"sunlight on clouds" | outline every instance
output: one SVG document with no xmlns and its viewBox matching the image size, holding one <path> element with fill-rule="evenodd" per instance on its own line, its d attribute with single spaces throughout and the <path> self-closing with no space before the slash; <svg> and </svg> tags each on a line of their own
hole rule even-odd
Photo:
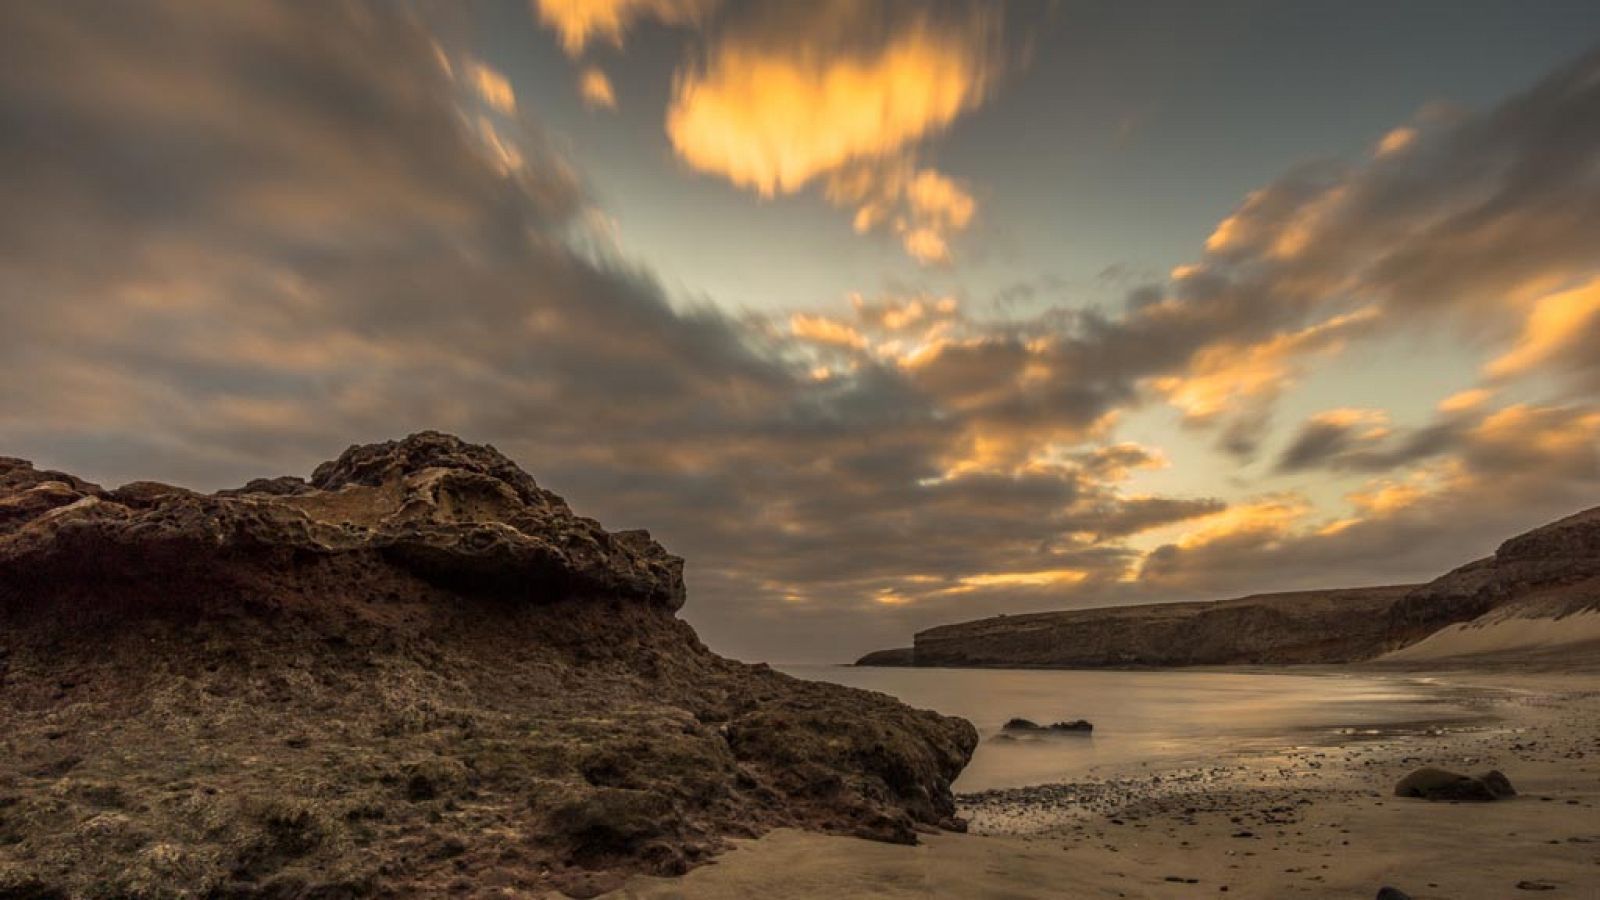
<svg viewBox="0 0 1600 900">
<path fill-rule="evenodd" d="M 1263 342 L 1250 345 L 1212 344 L 1195 352 L 1184 375 L 1158 377 L 1149 381 L 1151 387 L 1184 413 L 1186 420 L 1203 423 L 1237 407 L 1241 400 L 1270 398 L 1287 386 L 1296 375 L 1298 357 L 1313 353 L 1337 353 L 1352 333 L 1373 323 L 1380 316 L 1376 309 L 1369 308 L 1339 316 L 1295 332 L 1283 333 Z"/>
<path fill-rule="evenodd" d="M 1416 141 L 1418 134 L 1416 128 L 1406 127 L 1399 127 L 1388 132 L 1379 142 L 1374 150 L 1374 155 L 1380 158 L 1394 155 L 1403 151 Z"/>
<path fill-rule="evenodd" d="M 888 163 L 854 166 L 832 173 L 826 187 L 826 197 L 837 205 L 858 207 L 852 225 L 858 233 L 867 233 L 885 225 L 899 237 L 906 252 L 922 264 L 949 262 L 948 237 L 969 227 L 976 211 L 976 201 L 964 185 L 933 169 L 918 169 L 909 159 Z"/>
<path fill-rule="evenodd" d="M 677 24 L 699 20 L 715 8 L 719 0 L 534 0 L 538 15 L 543 23 L 557 32 L 564 50 L 571 56 L 580 56 L 590 43 L 601 40 L 620 47 L 627 29 L 637 21 L 650 18 L 669 24 Z"/>
<path fill-rule="evenodd" d="M 736 35 L 721 39 L 703 65 L 679 71 L 667 119 L 667 131 L 677 155 L 696 170 L 719 175 L 764 197 L 791 194 L 825 178 L 825 196 L 836 205 L 855 208 L 853 227 L 862 234 L 883 227 L 898 236 L 906 252 L 923 264 L 948 261 L 950 236 L 967 228 L 975 216 L 976 202 L 965 186 L 939 171 L 915 164 L 915 144 L 946 129 L 960 114 L 982 103 L 993 74 L 989 55 L 993 24 L 982 16 L 959 23 L 939 23 L 922 13 L 899 25 L 879 42 L 851 48 L 851 13 L 841 17 L 830 8 L 818 17 L 813 33 L 800 33 L 781 43 L 752 41 Z"/>
<path fill-rule="evenodd" d="M 1494 396 L 1494 391 L 1483 388 L 1473 388 L 1457 392 L 1447 397 L 1438 404 L 1438 410 L 1443 413 L 1458 413 L 1474 409 L 1481 406 Z"/>
<path fill-rule="evenodd" d="M 1585 338 L 1591 339 L 1600 329 L 1600 278 L 1596 278 L 1577 288 L 1545 296 L 1536 301 L 1516 343 L 1511 349 L 1488 364 L 1486 371 L 1491 377 L 1502 378 L 1524 374 L 1548 363 Z"/>
<path fill-rule="evenodd" d="M 826 345 L 859 349 L 867 347 L 867 338 L 849 325 L 824 316 L 795 313 L 790 320 L 790 328 L 792 335 L 800 339 Z"/>
<path fill-rule="evenodd" d="M 610 79 L 600 68 L 591 66 L 583 71 L 580 78 L 580 95 L 587 106 L 594 108 L 616 109 L 616 99 Z"/>
<path fill-rule="evenodd" d="M 1380 440 L 1390 433 L 1388 412 L 1380 409 L 1360 408 L 1337 408 L 1313 415 L 1310 420 L 1313 424 L 1322 425 L 1343 429 L 1354 429 L 1361 426 L 1366 426 L 1364 430 L 1357 433 L 1357 437 L 1363 440 Z"/>
<path fill-rule="evenodd" d="M 472 86 L 479 96 L 488 106 L 501 113 L 510 115 L 515 112 L 516 104 L 514 90 L 505 76 L 486 64 L 475 60 L 466 64 L 466 72 Z"/>
<path fill-rule="evenodd" d="M 767 196 L 798 191 L 813 179 L 853 161 L 892 156 L 911 143 L 947 127 L 957 115 L 981 101 L 988 78 L 982 35 L 936 29 L 926 22 L 915 22 L 880 46 L 859 55 L 842 55 L 833 47 L 802 43 L 770 49 L 728 42 L 716 47 L 704 68 L 680 73 L 666 125 L 675 150 L 690 165 Z"/>
<path fill-rule="evenodd" d="M 1075 569 L 1052 569 L 1052 570 L 991 573 L 960 577 L 958 587 L 949 590 L 955 592 L 998 587 L 1041 587 L 1062 586 L 1079 583 L 1087 579 L 1089 573 Z"/>
<path fill-rule="evenodd" d="M 515 144 L 503 138 L 487 116 L 479 116 L 476 123 L 479 137 L 489 156 L 490 161 L 502 176 L 508 176 L 523 166 L 523 156 Z"/>
<path fill-rule="evenodd" d="M 1219 512 L 1197 519 L 1175 541 L 1177 546 L 1187 549 L 1234 541 L 1271 542 L 1287 536 L 1312 513 L 1312 506 L 1302 495 L 1285 493 L 1230 506 Z"/>
</svg>

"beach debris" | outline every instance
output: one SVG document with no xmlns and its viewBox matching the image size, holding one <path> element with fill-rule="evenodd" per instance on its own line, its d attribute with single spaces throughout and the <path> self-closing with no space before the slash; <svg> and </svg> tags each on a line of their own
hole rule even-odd
<svg viewBox="0 0 1600 900">
<path fill-rule="evenodd" d="M 1395 796 L 1440 801 L 1489 802 L 1517 795 L 1507 776 L 1495 769 L 1477 778 L 1432 767 L 1424 767 L 1409 774 L 1398 783 L 1395 790 Z"/>
</svg>

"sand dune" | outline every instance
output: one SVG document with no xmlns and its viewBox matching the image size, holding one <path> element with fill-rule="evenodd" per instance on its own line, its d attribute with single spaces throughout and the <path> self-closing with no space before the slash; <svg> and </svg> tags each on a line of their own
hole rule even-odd
<svg viewBox="0 0 1600 900">
<path fill-rule="evenodd" d="M 1552 650 L 1564 647 L 1594 644 L 1600 646 L 1600 611 L 1585 611 L 1559 617 L 1487 617 L 1449 626 L 1421 641 L 1385 655 L 1377 662 L 1410 662 L 1445 660 L 1459 657 Z"/>
</svg>

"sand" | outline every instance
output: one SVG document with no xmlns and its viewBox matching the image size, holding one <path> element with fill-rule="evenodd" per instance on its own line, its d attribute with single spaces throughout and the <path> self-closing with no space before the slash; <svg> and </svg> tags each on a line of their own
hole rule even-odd
<svg viewBox="0 0 1600 900">
<path fill-rule="evenodd" d="M 1534 617 L 1504 617 L 1485 622 L 1475 621 L 1451 625 L 1420 641 L 1379 658 L 1384 662 L 1433 661 L 1466 656 L 1546 650 L 1558 650 L 1578 645 L 1600 644 L 1600 611 L 1576 612 L 1560 618 Z"/>
<path fill-rule="evenodd" d="M 744 842 L 712 864 L 678 879 L 637 878 L 611 896 L 621 898 L 1017 898 L 1129 897 L 1370 898 L 1388 884 L 1418 899 L 1548 897 L 1600 898 L 1600 674 L 1436 674 L 1498 718 L 1493 724 L 1468 730 L 1363 740 L 1359 734 L 1273 756 L 1229 759 L 1199 770 L 1137 772 L 1104 781 L 986 794 L 966 799 L 976 834 L 930 834 L 915 848 L 784 830 Z M 1475 774 L 1495 767 L 1507 773 L 1522 795 L 1494 804 L 1441 804 L 1392 797 L 1393 784 L 1404 774 L 1426 764 Z"/>
</svg>

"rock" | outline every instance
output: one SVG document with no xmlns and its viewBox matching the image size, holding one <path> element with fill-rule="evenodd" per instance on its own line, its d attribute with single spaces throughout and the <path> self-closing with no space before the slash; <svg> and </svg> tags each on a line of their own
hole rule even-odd
<svg viewBox="0 0 1600 900">
<path fill-rule="evenodd" d="M 854 663 L 855 666 L 872 667 L 911 667 L 916 665 L 914 654 L 914 648 L 906 647 L 874 651 L 863 656 Z"/>
<path fill-rule="evenodd" d="M 1001 728 L 1005 731 L 1039 731 L 1044 730 L 1043 727 L 1033 721 L 1022 718 L 1012 718 L 1005 723 Z"/>
<path fill-rule="evenodd" d="M 1413 900 L 1410 895 L 1396 888 L 1387 886 L 1380 888 L 1376 896 L 1376 900 Z"/>
<path fill-rule="evenodd" d="M 1516 888 L 1520 890 L 1531 891 L 1552 891 L 1557 889 L 1557 885 L 1549 882 L 1534 880 L 1523 880 L 1516 883 Z"/>
<path fill-rule="evenodd" d="M 919 830 L 959 823 L 950 787 L 978 741 L 970 723 L 907 707 L 885 695 L 807 681 L 715 656 L 674 613 L 684 601 L 683 563 L 642 531 L 610 532 L 579 514 L 495 450 L 429 431 L 398 441 L 351 448 L 304 480 L 273 477 L 211 495 L 144 481 L 109 491 L 72 476 L 0 457 L 0 631 L 6 645 L 0 785 L 7 785 L 6 822 L 29 822 L 27 841 L 0 841 L 0 872 L 39 873 L 38 896 L 168 896 L 205 884 L 307 896 L 333 884 L 443 897 L 457 880 L 589 893 L 618 886 L 629 873 L 679 874 L 739 838 L 786 826 L 913 843 Z M 65 782 L 117 786 L 118 833 L 86 849 L 74 823 L 106 818 L 105 792 L 67 790 Z M 181 859 L 155 867 L 143 848 L 182 847 Z M 91 707 L 94 727 L 62 729 Z"/>
<path fill-rule="evenodd" d="M 1481 779 L 1488 788 L 1499 798 L 1504 798 L 1516 796 L 1517 792 L 1504 774 L 1497 770 L 1492 770 L 1482 775 Z"/>
<path fill-rule="evenodd" d="M 1089 733 L 1093 731 L 1094 725 L 1086 720 L 1080 719 L 1068 721 L 1056 722 L 1049 726 L 1050 731 L 1080 733 Z"/>
<path fill-rule="evenodd" d="M 1426 766 L 1409 774 L 1398 783 L 1395 789 L 1395 796 L 1425 799 L 1433 801 L 1488 802 L 1516 795 L 1509 781 L 1501 772 L 1493 771 L 1481 777 L 1473 777 Z"/>
<path fill-rule="evenodd" d="M 1427 630 L 1393 634 L 1386 620 L 1390 608 L 1404 599 L 1412 585 L 1258 595 L 1223 601 L 1124 606 L 994 617 L 927 629 L 914 635 L 914 661 L 916 666 L 1111 668 L 1206 665 L 1331 663 L 1376 657 L 1404 640 L 1423 637 Z"/>
</svg>

